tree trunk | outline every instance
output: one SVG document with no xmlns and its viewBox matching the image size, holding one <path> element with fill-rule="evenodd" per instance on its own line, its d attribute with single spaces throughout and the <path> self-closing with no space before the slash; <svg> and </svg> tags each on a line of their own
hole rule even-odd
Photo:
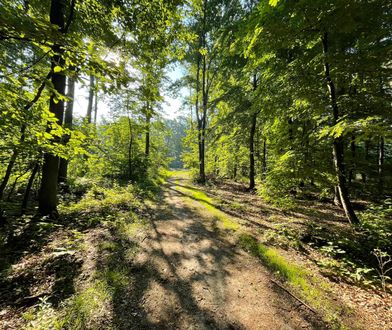
<svg viewBox="0 0 392 330">
<path fill-rule="evenodd" d="M 201 64 L 202 60 L 201 55 L 199 51 L 203 44 L 203 37 L 200 35 L 199 49 L 197 51 L 197 59 L 196 82 L 196 95 L 195 108 L 197 123 L 198 152 L 199 170 L 199 176 L 198 181 L 201 183 L 205 183 L 206 179 L 205 177 L 204 148 L 204 135 L 203 128 L 204 106 L 204 89 L 205 85 L 204 78 L 204 69 L 203 72 L 202 99 L 202 113 L 200 113 L 199 95 L 200 93 L 200 78 Z"/>
<path fill-rule="evenodd" d="M 365 163 L 368 164 L 369 160 L 369 150 L 370 144 L 368 140 L 366 140 L 365 143 Z M 365 170 L 364 170 L 361 175 L 362 177 L 362 182 L 365 183 L 367 182 L 367 178 Z"/>
<path fill-rule="evenodd" d="M 205 135 L 206 125 L 207 107 L 208 99 L 206 89 L 206 59 L 204 55 L 203 57 L 202 82 L 202 116 L 201 120 L 200 141 L 200 183 L 204 184 L 206 182 L 205 167 Z"/>
<path fill-rule="evenodd" d="M 219 159 L 218 155 L 215 155 L 214 162 L 214 172 L 217 178 L 219 176 L 220 170 L 218 165 L 218 161 Z"/>
<path fill-rule="evenodd" d="M 250 131 L 249 146 L 249 190 L 254 190 L 255 188 L 255 167 L 254 146 L 254 139 L 256 130 L 257 120 L 257 112 L 252 115 Z"/>
<path fill-rule="evenodd" d="M 67 97 L 69 100 L 67 103 L 64 119 L 64 127 L 72 130 L 73 120 L 73 109 L 74 103 L 75 83 L 75 79 L 71 76 L 68 80 L 68 84 Z M 59 170 L 58 181 L 64 183 L 67 181 L 68 163 L 68 159 L 61 158 L 60 161 Z M 64 138 L 64 143 L 66 144 L 69 142 L 70 136 L 66 135 Z"/>
<path fill-rule="evenodd" d="M 348 179 L 349 185 L 350 187 L 353 180 L 354 178 L 355 180 L 356 158 L 356 147 L 355 140 L 355 136 L 353 133 L 351 140 L 350 146 L 351 152 L 352 161 L 351 166 L 349 173 L 349 177 Z"/>
<path fill-rule="evenodd" d="M 27 207 L 30 194 L 32 186 L 34 182 L 34 180 L 39 168 L 39 164 L 37 161 L 36 164 L 34 166 L 27 185 L 25 191 L 22 203 L 21 209 L 21 213 L 22 215 L 25 214 Z"/>
<path fill-rule="evenodd" d="M 8 183 L 10 177 L 17 158 L 19 154 L 19 150 L 16 146 L 12 153 L 9 163 L 8 163 L 5 175 L 0 185 L 0 201 L 3 197 L 4 191 Z M 50 72 L 42 83 L 38 89 L 36 95 L 24 108 L 25 113 L 27 111 L 38 101 L 41 96 L 46 84 L 46 80 L 50 78 L 52 74 L 52 70 Z M 25 142 L 25 137 L 26 125 L 24 122 L 21 127 L 21 134 L 19 140 L 19 144 L 23 144 L 24 140 Z"/>
<path fill-rule="evenodd" d="M 249 190 L 254 190 L 255 188 L 255 135 L 256 131 L 257 119 L 258 112 L 254 112 L 252 115 L 251 120 L 250 134 L 249 141 Z M 255 92 L 257 88 L 257 77 L 255 73 L 253 76 L 253 92 Z"/>
<path fill-rule="evenodd" d="M 129 180 L 132 180 L 133 176 L 133 159 L 132 153 L 133 143 L 132 124 L 129 112 L 129 109 L 127 109 L 128 113 L 128 117 L 129 135 L 128 156 L 128 170 Z"/>
<path fill-rule="evenodd" d="M 15 148 L 12 154 L 9 162 L 7 167 L 5 175 L 0 186 L 0 200 L 3 198 L 4 192 L 7 185 L 10 177 L 17 158 L 19 151 Z M 24 131 L 22 134 L 24 141 Z M 26 127 L 25 126 L 24 123 L 22 129 Z M 20 141 L 22 139 L 21 137 Z"/>
<path fill-rule="evenodd" d="M 89 124 L 93 123 L 92 122 L 92 115 L 94 99 L 94 93 L 95 83 L 95 79 L 93 75 L 90 75 L 90 79 L 89 92 L 88 104 L 86 118 L 86 122 Z"/>
<path fill-rule="evenodd" d="M 348 220 L 351 224 L 358 224 L 359 222 L 349 198 L 348 188 L 347 190 L 344 168 L 343 140 L 342 137 L 334 137 L 333 142 L 333 158 L 339 193 L 342 205 Z M 330 74 L 330 67 L 328 59 L 328 33 L 323 33 L 322 40 L 324 59 L 324 71 L 329 93 L 333 116 L 333 125 L 336 125 L 340 119 L 339 110 L 336 98 L 336 91 L 335 86 Z"/>
<path fill-rule="evenodd" d="M 145 155 L 148 159 L 150 152 L 150 126 L 151 116 L 148 102 L 147 104 L 147 108 L 146 121 L 146 125 L 145 142 Z"/>
<path fill-rule="evenodd" d="M 41 185 L 39 195 L 39 213 L 42 215 L 49 215 L 53 217 L 57 217 L 57 192 L 59 163 L 59 157 L 49 153 L 44 154 L 44 160 L 42 168 L 42 174 Z M 52 48 L 55 55 L 53 57 L 51 67 L 53 73 L 52 76 L 52 83 L 56 91 L 61 95 L 65 95 L 66 76 L 61 72 L 54 72 L 54 67 L 58 65 L 63 68 L 64 62 L 61 56 L 64 51 L 60 45 L 55 44 Z M 50 22 L 59 27 L 60 31 L 63 31 L 64 25 L 65 2 L 62 0 L 51 0 L 50 17 Z M 56 102 L 53 94 L 50 99 L 49 111 L 51 112 L 58 121 L 58 125 L 62 125 L 64 112 L 64 103 L 61 99 Z"/>
<path fill-rule="evenodd" d="M 382 137 L 380 137 L 379 145 L 378 162 L 378 174 L 379 178 L 378 187 L 380 196 L 383 194 L 384 190 L 384 168 L 383 170 L 384 164 L 384 153 L 385 155 L 384 146 L 384 138 Z"/>
<path fill-rule="evenodd" d="M 208 102 L 207 79 L 207 70 L 206 55 L 204 54 L 201 56 L 202 68 L 202 115 L 199 121 L 199 182 L 203 184 L 206 182 L 205 165 L 205 135 L 207 115 Z M 206 1 L 204 0 L 203 3 L 203 28 L 201 34 L 200 40 L 201 44 L 201 48 L 206 47 L 206 14 L 207 10 L 206 5 Z M 198 65 L 200 66 L 200 62 Z"/>
<path fill-rule="evenodd" d="M 262 165 L 262 175 L 263 181 L 266 177 L 267 171 L 267 151 L 266 138 L 264 138 L 263 141 L 263 148 Z"/>
<path fill-rule="evenodd" d="M 30 167 L 25 170 L 25 171 L 21 173 L 15 178 L 14 182 L 11 187 L 10 191 L 8 192 L 7 201 L 10 201 L 13 193 L 20 178 L 25 175 L 25 174 L 29 172 L 30 168 Z"/>
<path fill-rule="evenodd" d="M 96 127 L 97 121 L 98 105 L 98 92 L 99 91 L 95 90 L 95 95 L 94 110 L 94 124 Z"/>
<path fill-rule="evenodd" d="M 202 130 L 200 133 L 200 143 L 199 147 L 200 153 L 199 171 L 200 173 L 199 182 L 203 184 L 206 182 L 205 165 L 205 140 L 204 133 Z"/>
<path fill-rule="evenodd" d="M 342 203 L 341 201 L 340 194 L 338 186 L 334 186 L 334 197 L 333 201 L 334 205 L 339 206 L 337 207 L 342 207 Z"/>
<path fill-rule="evenodd" d="M 18 175 L 15 179 L 13 185 L 12 183 L 11 190 L 10 188 L 7 198 L 8 203 L 10 200 L 11 202 L 11 198 L 15 190 L 17 184 L 20 178 L 25 175 L 28 171 L 28 170 L 24 172 L 23 173 Z"/>
</svg>

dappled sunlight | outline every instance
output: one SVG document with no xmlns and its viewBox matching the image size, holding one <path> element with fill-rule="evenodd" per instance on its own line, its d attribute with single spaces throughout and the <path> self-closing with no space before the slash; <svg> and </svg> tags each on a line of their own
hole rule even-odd
<svg viewBox="0 0 392 330">
<path fill-rule="evenodd" d="M 212 220 L 206 221 L 203 209 L 196 205 L 187 202 L 187 195 L 176 187 L 167 187 L 164 198 L 155 211 L 156 215 L 151 222 L 153 233 L 140 245 L 140 254 L 135 258 L 131 276 L 143 276 L 144 292 L 140 297 L 138 307 L 142 309 L 137 315 L 148 315 L 146 319 L 140 319 L 143 328 L 158 326 L 173 327 L 185 328 L 189 325 L 212 328 L 248 328 L 251 321 L 254 326 L 269 313 L 280 314 L 280 310 L 265 302 L 257 301 L 257 291 L 245 288 L 240 279 L 245 278 L 259 283 L 259 289 L 269 291 L 260 281 L 264 281 L 260 268 L 240 250 L 233 249 L 233 242 L 218 234 Z M 279 296 L 270 295 L 270 302 L 279 305 Z M 266 329 L 279 321 L 270 319 L 265 325 Z M 246 300 L 239 305 L 235 301 L 242 297 Z M 244 261 L 252 265 L 241 267 Z M 149 273 L 142 273 L 141 269 L 149 269 Z M 137 279 L 134 284 L 139 287 Z"/>
</svg>

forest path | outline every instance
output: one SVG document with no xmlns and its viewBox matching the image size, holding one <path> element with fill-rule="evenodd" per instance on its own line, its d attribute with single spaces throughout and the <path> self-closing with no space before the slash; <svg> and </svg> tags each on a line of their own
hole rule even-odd
<svg viewBox="0 0 392 330">
<path fill-rule="evenodd" d="M 155 217 L 152 221 L 152 230 L 141 244 L 141 248 L 134 261 L 134 266 L 137 306 L 131 306 L 138 311 L 133 314 L 131 328 L 142 329 L 308 329 L 315 328 L 306 319 L 303 312 L 287 295 L 276 288 L 270 280 L 271 276 L 258 260 L 237 247 L 231 233 L 221 228 L 217 220 L 202 203 L 187 195 L 187 189 L 196 189 L 189 186 L 189 179 L 184 175 L 170 178 L 165 186 L 161 201 L 156 207 Z"/>
</svg>

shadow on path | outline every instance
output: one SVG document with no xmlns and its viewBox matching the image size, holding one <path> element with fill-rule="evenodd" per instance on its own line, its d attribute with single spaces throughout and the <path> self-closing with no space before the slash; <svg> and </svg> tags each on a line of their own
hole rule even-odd
<svg viewBox="0 0 392 330">
<path fill-rule="evenodd" d="M 271 287 L 267 273 L 255 259 L 236 249 L 229 237 L 220 234 L 216 231 L 213 220 L 203 218 L 197 210 L 201 205 L 186 202 L 185 197 L 191 197 L 172 186 L 174 182 L 169 182 L 160 203 L 154 211 L 156 216 L 151 220 L 152 232 L 141 244 L 138 252 L 130 262 L 127 271 L 131 282 L 127 289 L 121 289 L 113 300 L 113 320 L 115 329 L 312 329 L 316 327 L 298 312 L 296 305 Z M 123 260 L 128 257 L 123 254 L 116 257 Z M 102 262 L 103 267 L 107 267 L 107 260 Z M 324 328 L 318 324 L 318 329 Z"/>
</svg>

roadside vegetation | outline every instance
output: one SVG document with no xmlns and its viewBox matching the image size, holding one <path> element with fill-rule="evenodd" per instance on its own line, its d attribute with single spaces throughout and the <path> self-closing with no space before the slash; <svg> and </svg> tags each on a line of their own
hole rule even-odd
<svg viewBox="0 0 392 330">
<path fill-rule="evenodd" d="M 313 311 L 322 315 L 326 323 L 337 329 L 365 328 L 368 322 L 376 322 L 382 326 L 387 326 L 391 321 L 388 310 L 391 300 L 391 286 L 390 279 L 385 273 L 389 264 L 389 253 L 380 251 L 389 251 L 391 234 L 388 204 L 374 211 L 372 207 L 360 213 L 361 226 L 354 229 L 344 221 L 344 216 L 337 207 L 325 210 L 325 203 L 320 202 L 310 205 L 307 199 L 296 199 L 294 206 L 283 208 L 270 203 L 255 195 L 248 194 L 245 183 L 236 183 L 229 180 L 223 183 L 220 181 L 204 186 L 189 182 L 186 172 L 170 172 L 178 178 L 176 182 L 178 190 L 186 195 L 189 200 L 201 203 L 211 218 L 217 220 L 217 230 L 230 235 L 236 244 L 258 258 L 276 277 L 277 284 L 282 290 L 286 290 Z M 383 309 L 386 314 L 380 313 Z"/>
</svg>

